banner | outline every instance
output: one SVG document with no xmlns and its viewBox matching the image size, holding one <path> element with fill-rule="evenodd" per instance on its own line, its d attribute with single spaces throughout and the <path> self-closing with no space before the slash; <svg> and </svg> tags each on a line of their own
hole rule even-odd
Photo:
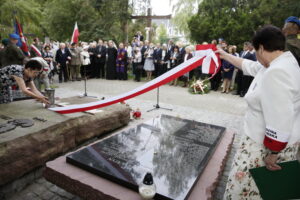
<svg viewBox="0 0 300 200">
<path fill-rule="evenodd" d="M 216 49 L 215 45 L 197 45 L 197 48 L 202 49 L 195 52 L 195 56 L 190 59 L 158 77 L 133 90 L 123 94 L 107 99 L 96 102 L 88 103 L 87 104 L 73 105 L 62 107 L 48 108 L 51 110 L 57 112 L 61 114 L 67 114 L 71 113 L 80 112 L 96 109 L 114 104 L 123 101 L 127 100 L 142 94 L 148 92 L 177 78 L 192 70 L 197 67 L 201 66 L 206 68 L 210 68 L 215 69 L 208 72 L 210 73 L 213 72 L 213 74 L 217 72 L 220 66 L 220 61 L 219 57 L 214 52 Z"/>
<path fill-rule="evenodd" d="M 76 21 L 72 36 L 71 41 L 71 45 L 73 43 L 77 43 L 78 45 L 79 31 L 78 26 Z"/>
<path fill-rule="evenodd" d="M 30 55 L 27 44 L 26 43 L 25 38 L 23 34 L 22 28 L 16 17 L 15 18 L 15 33 L 20 37 L 19 41 L 17 45 L 20 46 L 21 49 L 26 56 L 30 56 Z"/>
</svg>

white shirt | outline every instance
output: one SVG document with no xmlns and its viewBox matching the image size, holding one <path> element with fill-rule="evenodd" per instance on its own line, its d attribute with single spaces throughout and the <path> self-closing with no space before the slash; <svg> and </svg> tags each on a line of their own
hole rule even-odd
<svg viewBox="0 0 300 200">
<path fill-rule="evenodd" d="M 88 52 L 87 51 L 83 51 L 80 53 L 80 57 L 82 65 L 89 65 L 90 63 L 90 56 Z"/>
<path fill-rule="evenodd" d="M 260 63 L 245 59 L 242 64 L 243 73 L 246 75 L 250 75 L 255 77 L 245 97 L 248 104 L 248 108 L 246 112 L 244 124 L 244 130 L 245 134 L 258 143 L 263 145 L 265 135 L 273 140 L 284 143 L 293 144 L 300 140 L 300 69 L 296 60 L 290 52 L 285 52 L 271 62 L 268 68 L 263 67 Z"/>
<path fill-rule="evenodd" d="M 132 57 L 132 47 L 130 46 L 128 46 L 126 50 L 127 50 L 127 57 L 130 58 Z"/>
<path fill-rule="evenodd" d="M 189 54 L 186 53 L 184 58 L 184 62 L 187 61 L 188 57 Z"/>
<path fill-rule="evenodd" d="M 166 55 L 166 50 L 162 50 L 162 60 L 163 62 Z"/>
</svg>

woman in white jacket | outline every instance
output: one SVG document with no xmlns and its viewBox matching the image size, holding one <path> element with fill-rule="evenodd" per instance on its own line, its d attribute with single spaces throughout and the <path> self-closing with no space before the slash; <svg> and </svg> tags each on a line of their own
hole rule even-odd
<svg viewBox="0 0 300 200">
<path fill-rule="evenodd" d="M 90 59 L 90 55 L 88 51 L 89 46 L 85 46 L 84 45 L 83 50 L 80 54 L 81 64 L 82 62 L 81 71 L 81 76 L 85 78 L 86 79 L 90 72 L 90 69 L 89 68 L 91 63 Z"/>
<path fill-rule="evenodd" d="M 256 55 L 259 62 L 252 61 L 236 57 L 227 53 L 220 49 L 215 53 L 220 53 L 220 57 L 228 61 L 242 70 L 245 75 L 249 75 L 255 77 L 245 97 L 248 107 L 244 121 L 244 134 L 241 139 L 240 146 L 236 153 L 228 180 L 225 192 L 224 199 L 262 199 L 255 183 L 249 172 L 249 169 L 264 166 L 269 170 L 274 171 L 282 169 L 276 162 L 296 160 L 300 138 L 300 69 L 294 56 L 288 51 L 284 53 L 285 45 L 285 38 L 280 29 L 274 26 L 268 25 L 257 31 L 253 39 L 253 45 L 256 51 Z"/>
</svg>

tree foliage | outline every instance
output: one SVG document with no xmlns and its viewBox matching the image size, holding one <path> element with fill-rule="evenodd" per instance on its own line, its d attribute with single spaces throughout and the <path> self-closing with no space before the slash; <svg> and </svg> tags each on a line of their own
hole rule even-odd
<svg viewBox="0 0 300 200">
<path fill-rule="evenodd" d="M 85 41 L 96 40 L 100 38 L 105 39 L 112 39 L 120 41 L 125 41 L 127 22 L 130 16 L 128 9 L 128 1 L 124 0 L 123 1 L 109 0 L 53 0 L 46 4 L 45 11 L 45 21 L 44 23 L 50 35 L 56 39 L 63 40 L 69 39 L 76 21 L 78 22 L 80 33 L 80 39 Z"/>
<path fill-rule="evenodd" d="M 178 0 L 174 6 L 173 7 L 174 15 L 171 20 L 171 22 L 175 25 L 178 30 L 179 31 L 185 34 L 187 38 L 190 34 L 188 33 L 190 33 L 188 25 L 188 22 L 191 18 L 197 11 L 197 6 L 203 0 Z M 171 0 L 170 0 L 171 2 L 173 1 Z"/>
<path fill-rule="evenodd" d="M 26 24 L 30 25 L 30 28 L 26 31 L 34 33 L 33 32 L 37 34 L 42 34 L 41 23 L 42 14 L 40 4 L 39 4 L 34 0 L 0 0 L 0 30 L 4 37 L 6 37 L 8 33 L 10 33 L 14 30 L 13 26 L 14 22 L 14 16 L 18 16 L 17 17 L 21 24 Z"/>
<path fill-rule="evenodd" d="M 191 39 L 196 42 L 200 43 L 204 41 L 210 42 L 212 39 L 223 38 L 232 44 L 241 44 L 245 41 L 250 41 L 256 29 L 265 24 L 272 24 L 279 27 L 282 27 L 285 19 L 289 16 L 300 16 L 300 7 L 299 0 L 203 0 L 203 2 L 199 4 L 197 15 L 192 16 L 188 23 L 188 26 L 191 33 Z"/>
<path fill-rule="evenodd" d="M 145 21 L 141 20 L 134 24 L 131 22 L 130 17 L 133 11 L 131 6 L 137 2 L 141 3 L 142 0 L 129 0 L 53 0 L 0 0 L 0 33 L 3 38 L 7 37 L 7 34 L 14 31 L 14 26 L 13 13 L 15 13 L 22 25 L 24 33 L 32 33 L 41 38 L 48 36 L 52 39 L 63 41 L 70 40 L 75 23 L 77 20 L 80 33 L 80 40 L 87 41 L 97 40 L 101 38 L 105 40 L 112 39 L 119 42 L 127 40 L 127 33 L 130 40 L 133 33 L 137 31 L 135 28 L 140 28 Z"/>
<path fill-rule="evenodd" d="M 167 43 L 169 38 L 168 39 L 167 30 L 163 24 L 161 24 L 156 30 L 157 39 L 159 43 L 164 44 L 162 43 Z"/>
</svg>

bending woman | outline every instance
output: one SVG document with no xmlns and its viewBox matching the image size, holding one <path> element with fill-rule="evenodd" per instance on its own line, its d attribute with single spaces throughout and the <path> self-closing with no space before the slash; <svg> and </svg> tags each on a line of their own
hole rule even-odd
<svg viewBox="0 0 300 200">
<path fill-rule="evenodd" d="M 25 67 L 24 67 L 20 65 L 10 65 L 0 69 L 0 103 L 8 103 L 13 101 L 13 99 L 11 89 L 12 86 L 16 85 L 20 88 L 23 93 L 36 99 L 41 102 L 46 104 L 50 104 L 46 97 L 41 94 L 37 89 L 34 84 L 33 79 L 41 73 L 43 69 L 42 65 L 39 61 L 35 60 L 31 60 L 26 63 Z"/>
<path fill-rule="evenodd" d="M 284 52 L 285 46 L 285 38 L 280 29 L 270 25 L 268 25 L 257 31 L 253 39 L 253 44 L 255 48 L 258 62 L 253 61 L 236 57 L 221 50 L 216 51 L 221 57 L 242 70 L 245 75 L 249 75 L 255 77 L 245 97 L 248 106 L 244 121 L 244 134 L 241 139 L 239 148 L 236 153 L 228 180 L 225 192 L 224 199 L 262 199 L 255 183 L 249 172 L 249 169 L 264 166 L 269 170 L 274 171 L 282 169 L 276 162 L 296 160 L 300 138 L 300 70 L 297 61 L 291 52 Z"/>
</svg>

